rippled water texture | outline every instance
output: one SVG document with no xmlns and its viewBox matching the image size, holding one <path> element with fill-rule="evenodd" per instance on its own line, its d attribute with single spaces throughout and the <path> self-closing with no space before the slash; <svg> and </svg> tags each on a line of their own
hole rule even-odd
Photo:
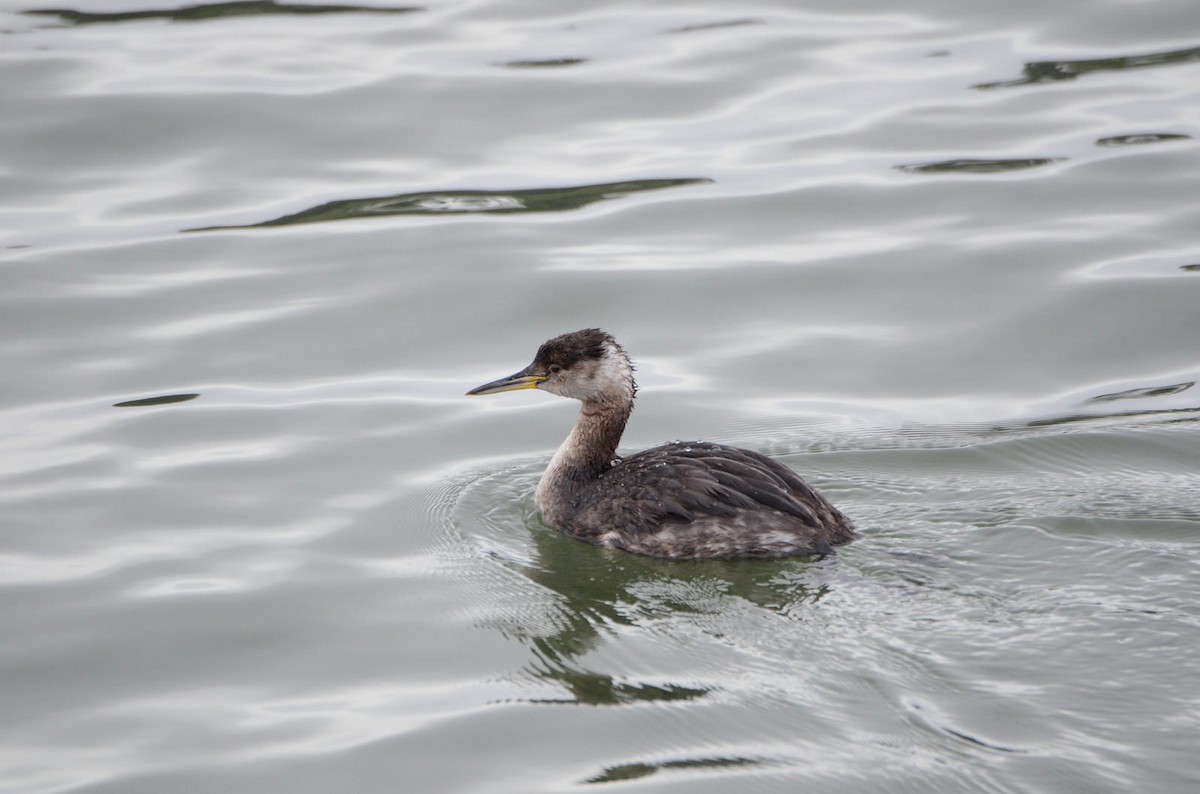
<svg viewBox="0 0 1200 794">
<path fill-rule="evenodd" d="M 1191 791 L 1200 788 L 1200 194 L 1200 15 L 1193 0 L 960 3 L 707 2 L 189 3 L 5 3 L 0 11 L 0 439 L 0 790 L 7 792 L 562 792 L 566 791 L 1091 792 Z M 465 389 L 523 367 L 546 337 L 602 325 L 631 350 L 641 389 L 626 448 L 697 437 L 751 447 L 793 466 L 857 521 L 862 538 L 821 561 L 667 563 L 591 548 L 547 529 L 532 506 L 537 476 L 571 423 L 574 406 L 533 392 L 464 399 Z"/>
</svg>

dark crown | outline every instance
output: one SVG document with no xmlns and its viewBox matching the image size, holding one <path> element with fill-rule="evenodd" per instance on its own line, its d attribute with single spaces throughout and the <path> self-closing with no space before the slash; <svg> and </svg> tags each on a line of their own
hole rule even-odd
<svg viewBox="0 0 1200 794">
<path fill-rule="evenodd" d="M 600 329 L 592 328 L 564 334 L 551 339 L 541 345 L 534 359 L 535 363 L 544 365 L 557 364 L 565 368 L 584 360 L 598 360 L 604 357 L 606 343 L 616 345 L 614 338 Z"/>
</svg>

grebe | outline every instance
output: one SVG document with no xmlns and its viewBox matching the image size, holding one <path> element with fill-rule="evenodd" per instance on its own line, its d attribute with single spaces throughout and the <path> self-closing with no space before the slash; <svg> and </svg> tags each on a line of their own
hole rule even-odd
<svg viewBox="0 0 1200 794">
<path fill-rule="evenodd" d="M 855 537 L 851 521 L 787 467 L 756 452 L 708 442 L 674 442 L 621 458 L 615 452 L 633 407 L 636 389 L 631 360 L 613 337 L 597 328 L 560 335 L 542 344 L 531 364 L 521 371 L 470 390 L 467 395 L 483 395 L 523 389 L 539 389 L 583 402 L 572 432 L 553 457 L 537 485 L 535 504 L 547 524 L 579 540 L 649 556 L 668 558 L 770 558 L 797 555 L 824 555 Z"/>
</svg>

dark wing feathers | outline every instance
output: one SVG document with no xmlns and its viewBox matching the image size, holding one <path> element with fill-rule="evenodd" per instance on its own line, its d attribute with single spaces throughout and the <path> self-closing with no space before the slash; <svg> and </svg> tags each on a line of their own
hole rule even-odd
<svg viewBox="0 0 1200 794">
<path fill-rule="evenodd" d="M 788 467 L 757 453 L 717 444 L 676 442 L 632 455 L 601 476 L 594 506 L 605 510 L 608 524 L 652 530 L 659 525 L 670 522 L 690 522 L 702 518 L 731 518 L 746 511 L 767 509 L 792 518 L 799 525 L 816 528 L 830 521 L 846 520 Z"/>
<path fill-rule="evenodd" d="M 707 489 L 719 502 L 729 498 L 732 493 L 738 507 L 751 508 L 756 504 L 793 516 L 810 525 L 817 525 L 818 518 L 799 499 L 813 499 L 816 495 L 790 469 L 758 454 L 736 448 L 705 444 L 704 450 L 708 455 L 690 455 L 685 459 L 697 465 L 687 467 L 697 469 L 700 477 L 711 479 L 717 486 Z M 691 450 L 696 451 L 697 447 L 692 445 Z M 789 476 L 783 477 L 780 470 Z"/>
</svg>

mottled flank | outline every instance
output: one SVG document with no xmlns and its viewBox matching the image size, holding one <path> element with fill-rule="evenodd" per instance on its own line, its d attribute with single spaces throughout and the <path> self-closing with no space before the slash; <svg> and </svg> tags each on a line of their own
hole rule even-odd
<svg viewBox="0 0 1200 794">
<path fill-rule="evenodd" d="M 608 333 L 593 328 L 553 338 L 540 347 L 532 364 L 516 374 L 471 391 L 480 394 L 534 386 L 551 393 L 580 400 L 583 404 L 573 429 L 554 456 L 538 484 L 535 502 L 547 523 L 579 540 L 645 555 L 676 559 L 701 558 L 762 558 L 827 554 L 855 537 L 851 521 L 787 467 L 756 452 L 713 443 L 675 442 L 620 459 L 615 453 L 633 406 L 636 389 L 630 358 Z"/>
<path fill-rule="evenodd" d="M 766 558 L 807 554 L 825 554 L 854 538 L 851 522 L 788 467 L 752 451 L 705 442 L 676 442 L 632 455 L 603 472 L 585 492 L 575 513 L 560 528 L 583 540 L 646 555 L 671 558 Z"/>
</svg>

